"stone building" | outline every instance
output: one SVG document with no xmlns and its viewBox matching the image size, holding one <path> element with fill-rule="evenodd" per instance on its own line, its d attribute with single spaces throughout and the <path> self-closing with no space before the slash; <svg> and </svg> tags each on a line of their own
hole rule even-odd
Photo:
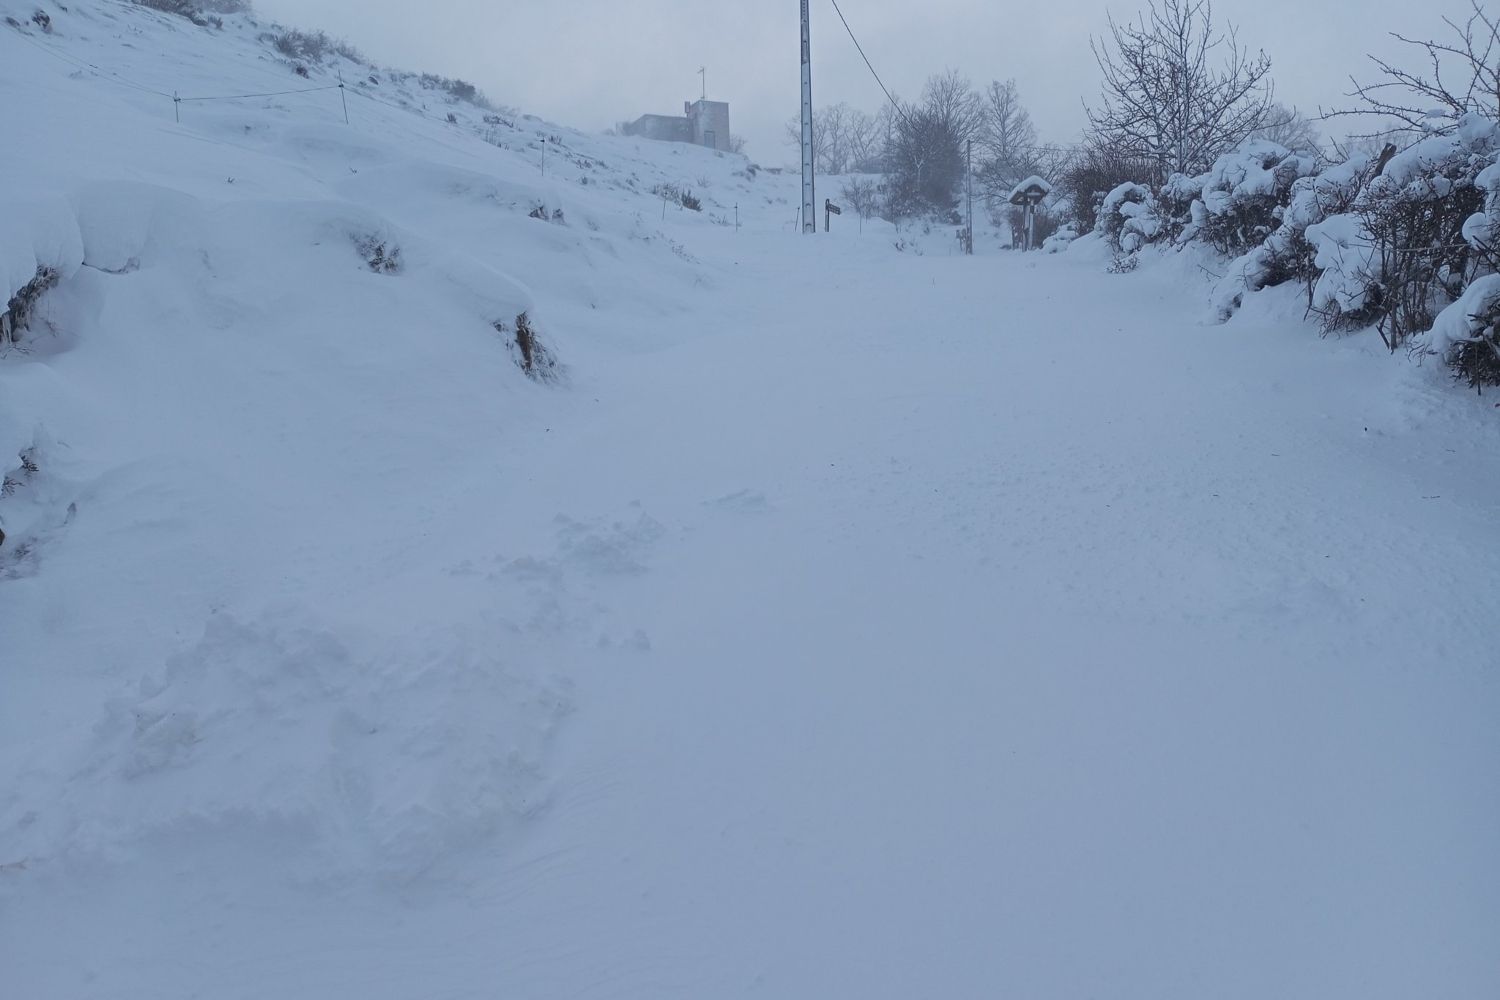
<svg viewBox="0 0 1500 1000">
<path fill-rule="evenodd" d="M 684 103 L 684 115 L 680 117 L 646 114 L 622 127 L 625 134 L 661 141 L 683 142 L 723 151 L 730 151 L 729 106 L 727 102 L 705 100 Z"/>
</svg>

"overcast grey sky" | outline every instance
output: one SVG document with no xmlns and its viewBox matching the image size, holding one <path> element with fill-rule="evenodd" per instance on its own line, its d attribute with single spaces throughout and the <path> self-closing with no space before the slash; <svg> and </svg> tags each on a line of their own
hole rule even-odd
<svg viewBox="0 0 1500 1000">
<path fill-rule="evenodd" d="M 575 128 L 596 131 L 646 112 L 681 113 L 682 101 L 699 96 L 698 66 L 707 66 L 709 97 L 730 102 L 733 130 L 747 138 L 751 155 L 765 164 L 794 162 L 797 155 L 782 143 L 781 125 L 798 107 L 798 3 L 793 0 L 316 0 L 255 0 L 262 14 L 300 27 L 321 29 L 350 41 L 378 63 L 469 79 L 497 101 Z M 976 0 L 840 0 L 841 7 L 887 85 L 900 96 L 915 96 L 927 75 L 952 66 L 979 82 L 1013 77 L 1045 140 L 1074 140 L 1085 122 L 1080 99 L 1097 94 L 1097 71 L 1088 48 L 1089 35 L 1105 30 L 1107 13 L 1130 18 L 1145 0 L 1055 0 L 1043 4 Z M 1306 110 L 1341 101 L 1350 72 L 1368 74 L 1364 53 L 1400 54 L 1384 33 L 1394 30 L 1427 38 L 1442 31 L 1441 15 L 1459 18 L 1469 5 L 1462 0 L 1217 0 L 1217 19 L 1239 25 L 1241 41 L 1272 56 L 1279 97 Z M 827 0 L 812 0 L 815 103 L 847 102 L 873 112 L 884 100 Z"/>
</svg>

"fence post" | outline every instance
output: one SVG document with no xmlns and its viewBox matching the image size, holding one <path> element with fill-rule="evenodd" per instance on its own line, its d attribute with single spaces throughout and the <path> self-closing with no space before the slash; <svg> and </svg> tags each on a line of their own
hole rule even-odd
<svg viewBox="0 0 1500 1000">
<path fill-rule="evenodd" d="M 347 98 L 345 90 L 345 84 L 342 75 L 341 68 L 338 73 L 340 94 L 343 107 L 343 111 L 346 125 L 349 125 L 349 119 L 347 103 Z"/>
</svg>

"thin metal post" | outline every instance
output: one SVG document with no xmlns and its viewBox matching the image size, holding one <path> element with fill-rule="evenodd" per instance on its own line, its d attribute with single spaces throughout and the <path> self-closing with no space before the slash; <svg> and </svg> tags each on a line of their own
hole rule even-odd
<svg viewBox="0 0 1500 1000">
<path fill-rule="evenodd" d="M 180 125 L 180 105 L 181 101 L 178 92 L 174 91 L 173 99 L 174 101 L 174 114 L 176 122 Z"/>
<path fill-rule="evenodd" d="M 339 82 L 339 86 L 345 121 L 346 125 L 350 123 L 348 114 L 347 97 L 345 89 L 345 84 L 342 76 L 342 72 L 340 69 L 338 74 Z"/>
<path fill-rule="evenodd" d="M 801 93 L 802 115 L 802 228 L 804 233 L 816 233 L 815 173 L 813 137 L 813 119 L 809 0 L 801 0 Z"/>
<path fill-rule="evenodd" d="M 968 222 L 967 222 L 966 255 L 973 255 L 973 240 L 974 236 L 973 227 L 972 176 L 972 139 L 966 141 L 966 189 Z"/>
</svg>

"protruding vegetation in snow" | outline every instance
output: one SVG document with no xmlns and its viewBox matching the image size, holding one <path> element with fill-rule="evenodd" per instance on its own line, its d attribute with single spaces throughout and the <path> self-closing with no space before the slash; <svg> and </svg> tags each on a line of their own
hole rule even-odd
<svg viewBox="0 0 1500 1000">
<path fill-rule="evenodd" d="M 28 330 L 33 311 L 43 294 L 58 284 L 61 277 L 55 268 L 44 265 L 38 267 L 35 276 L 10 298 L 3 313 L 0 313 L 0 345 L 19 343 L 21 331 Z"/>
<path fill-rule="evenodd" d="M 497 321 L 493 324 L 496 330 L 510 338 L 509 343 L 516 365 L 530 378 L 538 382 L 551 383 L 561 379 L 562 370 L 551 350 L 539 338 L 528 312 L 523 311 L 517 315 L 512 323 L 508 324 L 504 321 Z"/>
</svg>

